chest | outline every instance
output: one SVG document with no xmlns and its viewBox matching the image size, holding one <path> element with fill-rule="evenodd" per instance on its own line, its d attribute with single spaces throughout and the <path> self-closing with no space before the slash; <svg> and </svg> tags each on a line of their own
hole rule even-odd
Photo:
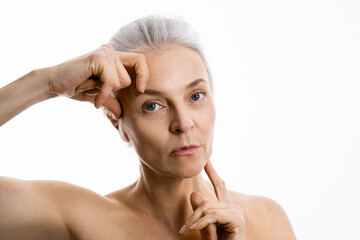
<svg viewBox="0 0 360 240">
<path fill-rule="evenodd" d="M 178 231 L 172 231 L 157 223 L 148 219 L 135 219 L 127 218 L 129 219 L 120 218 L 115 221 L 111 220 L 102 220 L 98 219 L 98 221 L 92 223 L 88 222 L 83 224 L 81 228 L 74 234 L 72 240 L 100 240 L 98 239 L 107 240 L 144 240 L 142 239 L 151 240 L 201 240 L 201 236 L 200 232 L 196 231 L 192 232 L 185 236 L 178 233 Z M 247 231 L 246 236 L 246 240 L 257 240 L 256 234 L 252 234 L 251 231 Z"/>
<path fill-rule="evenodd" d="M 141 240 L 145 239 L 150 240 L 200 240 L 201 238 L 200 232 L 193 232 L 185 236 L 178 233 L 179 229 L 169 229 L 148 217 L 142 217 L 123 214 L 115 214 L 116 216 L 109 215 L 103 218 L 97 217 L 84 219 L 80 223 L 73 227 L 72 232 L 72 240 L 100 240 L 98 239 L 107 240 L 126 240 L 130 239 L 135 240 Z"/>
<path fill-rule="evenodd" d="M 185 236 L 178 233 L 181 226 L 169 229 L 166 224 L 160 223 L 152 218 L 151 216 L 139 214 L 124 208 L 120 210 L 94 211 L 94 209 L 87 211 L 87 214 L 75 215 L 77 216 L 82 216 L 72 221 L 70 225 L 71 227 L 72 239 L 77 240 L 125 240 L 135 240 L 139 239 L 154 240 L 201 240 L 201 235 L 199 231 L 194 231 Z M 246 240 L 264 239 L 256 237 L 259 229 L 254 228 L 253 221 L 247 221 L 246 234 Z"/>
</svg>

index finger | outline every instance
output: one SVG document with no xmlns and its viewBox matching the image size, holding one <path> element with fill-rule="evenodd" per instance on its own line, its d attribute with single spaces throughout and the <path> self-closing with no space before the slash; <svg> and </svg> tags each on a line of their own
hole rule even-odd
<svg viewBox="0 0 360 240">
<path fill-rule="evenodd" d="M 215 190 L 216 195 L 220 203 L 221 202 L 228 203 L 232 203 L 232 201 L 226 188 L 225 182 L 222 180 L 216 172 L 211 163 L 210 160 L 209 160 L 205 166 L 204 169 L 209 178 L 213 185 Z"/>
<path fill-rule="evenodd" d="M 124 66 L 129 67 L 134 69 L 137 76 L 136 81 L 136 86 L 138 90 L 138 91 L 143 93 L 145 91 L 149 76 L 149 71 L 145 56 L 142 54 L 125 52 L 127 53 L 121 52 L 117 52 L 118 55 L 120 59 Z"/>
</svg>

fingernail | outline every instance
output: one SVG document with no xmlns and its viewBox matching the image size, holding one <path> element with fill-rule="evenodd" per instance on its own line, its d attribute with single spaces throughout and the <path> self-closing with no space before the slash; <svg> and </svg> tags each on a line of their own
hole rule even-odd
<svg viewBox="0 0 360 240">
<path fill-rule="evenodd" d="M 180 234 L 184 233 L 186 229 L 186 225 L 182 226 L 182 227 L 179 232 Z"/>
<path fill-rule="evenodd" d="M 146 88 L 146 83 L 143 83 L 141 86 L 140 92 L 141 90 L 142 94 L 145 90 Z"/>
</svg>

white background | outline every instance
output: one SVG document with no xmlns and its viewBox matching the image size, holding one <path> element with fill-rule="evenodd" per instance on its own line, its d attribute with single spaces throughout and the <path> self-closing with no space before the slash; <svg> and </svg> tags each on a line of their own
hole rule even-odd
<svg viewBox="0 0 360 240">
<path fill-rule="evenodd" d="M 359 172 L 360 166 L 360 2 L 356 0 L 307 0 L 303 1 L 269 0 L 237 1 L 102 1 L 63 1 L 1 1 L 0 6 L 0 87 L 5 85 L 34 69 L 53 65 L 88 52 L 107 42 L 122 25 L 138 18 L 152 14 L 162 14 L 166 16 L 181 16 L 195 27 L 201 35 L 214 77 L 217 117 L 213 155 L 212 159 L 217 170 L 226 182 L 229 189 L 249 194 L 264 195 L 274 199 L 284 207 L 291 221 L 298 239 L 360 239 L 358 228 L 360 213 Z M 77 102 L 64 98 L 56 98 L 31 107 L 0 128 L 0 174 L 22 179 L 51 179 L 65 181 L 91 189 L 102 195 L 130 184 L 138 178 L 138 160 L 133 150 L 129 150 L 104 116 L 90 104 Z"/>
</svg>

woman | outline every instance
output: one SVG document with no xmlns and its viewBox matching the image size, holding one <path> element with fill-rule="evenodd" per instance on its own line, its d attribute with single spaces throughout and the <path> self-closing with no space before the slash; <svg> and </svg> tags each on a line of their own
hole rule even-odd
<svg viewBox="0 0 360 240">
<path fill-rule="evenodd" d="M 156 17 L 146 17 L 121 28 L 109 43 L 90 53 L 53 67 L 33 71 L 0 90 L 0 124 L 4 123 L 31 105 L 59 95 L 64 95 L 77 100 L 92 102 L 98 108 L 103 106 L 108 117 L 119 132 L 123 140 L 135 148 L 140 160 L 140 177 L 135 183 L 121 190 L 102 196 L 88 190 L 62 182 L 44 181 L 24 181 L 4 177 L 0 178 L 0 239 L 208 239 L 296 239 L 285 213 L 277 203 L 267 198 L 250 196 L 227 190 L 224 183 L 214 170 L 210 162 L 215 114 L 210 73 L 194 32 L 188 25 L 179 20 Z M 201 177 L 202 168 L 208 174 L 211 184 Z"/>
</svg>

